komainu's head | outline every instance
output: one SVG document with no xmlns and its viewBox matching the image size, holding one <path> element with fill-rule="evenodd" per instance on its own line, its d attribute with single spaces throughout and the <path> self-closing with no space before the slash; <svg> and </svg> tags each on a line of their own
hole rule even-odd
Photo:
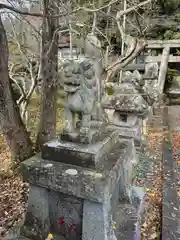
<svg viewBox="0 0 180 240">
<path fill-rule="evenodd" d="M 91 88 L 93 87 L 95 83 L 94 72 L 93 67 L 90 61 L 86 60 L 80 63 L 72 60 L 68 60 L 63 66 L 64 80 L 64 90 L 69 93 L 74 93 L 81 88 L 83 88 L 83 86 L 86 86 L 86 88 Z"/>
</svg>

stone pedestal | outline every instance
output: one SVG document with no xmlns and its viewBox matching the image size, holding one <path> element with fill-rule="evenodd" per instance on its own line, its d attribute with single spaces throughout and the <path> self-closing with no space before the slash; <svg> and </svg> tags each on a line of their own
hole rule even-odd
<svg viewBox="0 0 180 240">
<path fill-rule="evenodd" d="M 28 203 L 28 210 L 24 226 L 22 229 L 21 233 L 23 236 L 27 236 L 28 238 L 37 239 L 46 239 L 44 238 L 48 235 L 45 234 L 49 231 L 50 220 L 49 215 L 49 206 L 48 191 L 46 188 L 42 188 L 31 183 L 30 188 Z"/>
<path fill-rule="evenodd" d="M 113 222 L 116 217 L 119 199 L 124 199 L 128 201 L 131 196 L 132 166 L 133 151 L 131 142 L 123 140 L 121 142 L 119 138 L 119 133 L 107 130 L 107 134 L 95 144 L 84 145 L 76 143 L 63 142 L 55 140 L 45 144 L 42 153 L 31 158 L 22 163 L 22 169 L 24 177 L 30 184 L 30 192 L 27 213 L 25 223 L 21 230 L 21 235 L 32 240 L 40 239 L 44 240 L 49 232 L 53 234 L 55 239 L 77 240 L 81 239 L 86 240 L 112 240 L 116 239 L 116 231 L 113 227 Z"/>
<path fill-rule="evenodd" d="M 87 144 L 71 142 L 58 140 L 54 140 L 44 144 L 42 152 L 42 158 L 48 160 L 52 160 L 58 162 L 63 162 L 67 164 L 77 165 L 79 166 L 95 168 L 103 162 L 101 160 L 104 155 L 107 155 L 112 148 L 118 141 L 118 132 L 116 131 L 108 130 L 106 127 L 106 131 L 102 132 L 100 136 L 98 141 L 93 143 Z"/>
</svg>

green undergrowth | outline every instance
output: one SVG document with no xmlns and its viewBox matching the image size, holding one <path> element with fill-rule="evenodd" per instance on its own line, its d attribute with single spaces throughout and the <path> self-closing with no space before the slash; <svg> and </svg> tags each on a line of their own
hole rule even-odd
<svg viewBox="0 0 180 240">
<path fill-rule="evenodd" d="M 14 177 L 17 173 L 19 176 L 19 165 L 12 157 L 8 148 L 5 140 L 3 135 L 1 133 L 0 135 L 0 167 L 1 165 L 0 172 L 0 178 L 1 180 L 5 178 L 11 177 L 13 175 Z M 33 143 L 35 144 L 38 131 L 39 122 L 40 118 L 40 104 L 41 98 L 40 100 L 40 95 L 34 93 L 29 103 L 28 110 L 28 116 L 27 129 Z M 57 105 L 57 121 L 56 126 L 57 130 L 56 131 L 58 135 L 62 130 L 63 124 L 63 107 L 60 100 L 58 98 Z"/>
<path fill-rule="evenodd" d="M 35 93 L 32 97 L 28 107 L 28 120 L 27 127 L 28 131 L 30 134 L 32 141 L 35 143 L 38 130 L 39 123 L 40 117 L 40 104 L 41 98 L 40 100 L 40 95 L 36 94 Z M 57 101 L 57 120 L 56 124 L 57 134 L 61 132 L 63 125 L 63 111 L 62 100 L 61 102 L 59 98 Z"/>
</svg>

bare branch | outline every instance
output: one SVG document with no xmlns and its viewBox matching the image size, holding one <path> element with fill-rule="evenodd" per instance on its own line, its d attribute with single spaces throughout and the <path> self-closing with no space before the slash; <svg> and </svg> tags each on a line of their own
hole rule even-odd
<svg viewBox="0 0 180 240">
<path fill-rule="evenodd" d="M 94 14 L 93 22 L 92 29 L 92 34 L 95 35 L 95 32 L 97 24 L 97 12 L 92 13 Z"/>
<path fill-rule="evenodd" d="M 120 59 L 119 59 L 114 63 L 110 66 L 109 65 L 106 69 L 106 71 L 109 71 L 114 68 L 121 63 L 128 59 L 128 57 L 130 57 L 132 55 L 136 48 L 137 42 L 138 41 L 136 41 L 134 46 L 132 47 L 134 47 L 130 53 L 126 56 Z"/>
<path fill-rule="evenodd" d="M 147 44 L 148 43 L 144 40 L 138 40 L 135 49 L 133 51 L 130 55 L 131 56 L 126 57 L 122 59 L 120 59 L 115 63 L 111 66 L 106 69 L 107 73 L 106 82 L 108 82 L 110 78 L 112 78 L 115 74 L 117 71 L 122 69 L 135 59 L 145 47 Z"/>
<path fill-rule="evenodd" d="M 32 82 L 29 90 L 25 97 L 23 106 L 22 111 L 22 118 L 25 119 L 26 114 L 28 105 L 29 103 L 29 101 L 32 95 L 37 84 L 37 76 L 34 76 L 33 72 L 33 68 L 31 63 L 30 66 L 30 72 L 31 80 Z"/>
<path fill-rule="evenodd" d="M 79 11 L 83 10 L 89 12 L 97 12 L 107 8 L 115 3 L 119 1 L 120 0 L 112 0 L 107 4 L 101 7 L 93 9 L 88 8 L 84 7 L 79 7 L 76 9 L 72 11 L 63 13 L 62 14 L 54 15 L 50 16 L 53 18 L 62 17 L 76 13 Z M 26 11 L 24 11 L 20 9 L 13 7 L 15 6 L 10 6 L 6 4 L 0 3 L 0 9 L 7 9 L 11 11 L 15 12 L 22 15 L 27 15 L 37 17 L 42 17 L 40 18 L 47 17 L 42 13 L 37 13 Z M 157 0 L 148 0 L 130 8 L 125 11 L 119 11 L 117 14 L 116 18 L 117 20 L 121 18 L 124 15 L 136 10 L 136 9 L 141 7 L 147 4 Z"/>
<path fill-rule="evenodd" d="M 72 12 L 76 11 L 76 12 L 80 10 L 83 10 L 89 12 L 93 12 L 91 13 L 96 12 L 97 12 L 107 8 L 115 3 L 119 1 L 120 0 L 113 0 L 111 1 L 107 4 L 101 7 L 92 9 L 84 7 L 80 7 L 76 9 L 73 11 Z"/>
<path fill-rule="evenodd" d="M 148 0 L 143 2 L 142 2 L 139 4 L 127 9 L 126 11 L 121 11 L 117 12 L 116 19 L 116 20 L 120 20 L 122 16 L 123 16 L 131 12 L 136 10 L 136 9 L 141 7 L 147 4 L 152 2 L 153 1 L 157 1 L 155 0 Z"/>
<path fill-rule="evenodd" d="M 104 40 L 105 38 L 108 43 L 110 47 L 111 45 L 110 40 L 108 38 L 101 30 L 98 30 L 100 29 L 96 27 L 95 29 L 103 38 L 104 36 Z M 88 25 L 87 24 L 78 22 L 78 23 L 73 21 L 72 23 L 75 23 L 76 26 L 80 26 L 78 25 L 83 26 L 90 26 Z M 75 33 L 78 33 L 76 32 L 78 31 L 74 30 Z"/>
<path fill-rule="evenodd" d="M 117 2 L 119 1 L 117 0 L 113 0 L 109 2 L 110 3 L 99 8 L 94 9 L 90 9 L 85 7 L 79 7 L 76 9 L 72 11 L 63 13 L 62 14 L 54 15 L 54 16 L 52 15 L 53 18 L 62 17 L 76 13 L 81 10 L 83 10 L 89 12 L 97 12 L 104 9 Z M 40 18 L 47 17 L 42 13 L 37 13 L 26 11 L 24 11 L 20 9 L 13 7 L 15 6 L 10 6 L 6 4 L 0 3 L 0 9 L 7 9 L 11 11 L 15 12 L 22 15 L 27 15 L 37 17 L 42 17 Z"/>
<path fill-rule="evenodd" d="M 14 36 L 14 38 L 13 38 L 15 41 L 21 54 L 26 62 L 27 66 L 30 62 L 26 55 L 23 51 L 21 45 L 17 39 L 17 33 L 14 25 L 12 20 L 10 16 L 8 14 L 8 18 L 11 24 L 12 29 Z"/>
<path fill-rule="evenodd" d="M 46 53 L 47 57 L 48 56 L 51 50 L 55 40 L 57 33 L 60 33 L 58 32 L 62 33 L 69 32 L 69 29 L 64 29 L 66 30 L 58 31 L 63 27 L 61 26 L 60 26 L 54 31 L 52 40 L 50 45 Z"/>
</svg>

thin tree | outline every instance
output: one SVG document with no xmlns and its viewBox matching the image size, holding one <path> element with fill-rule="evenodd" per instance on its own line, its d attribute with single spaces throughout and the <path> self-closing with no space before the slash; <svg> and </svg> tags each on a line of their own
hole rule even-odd
<svg viewBox="0 0 180 240">
<path fill-rule="evenodd" d="M 56 104 L 57 100 L 58 78 L 58 35 L 56 32 L 59 26 L 58 22 L 59 18 L 52 18 L 52 15 L 57 15 L 59 8 L 50 0 L 43 0 L 43 5 L 44 13 L 43 11 L 44 18 L 43 16 L 42 32 L 41 55 L 40 60 L 41 58 L 40 69 L 40 78 L 42 79 L 41 102 L 41 107 L 40 111 L 41 113 L 40 118 L 39 129 L 37 137 L 37 148 L 40 148 L 44 142 L 49 140 L 56 136 Z"/>
<path fill-rule="evenodd" d="M 33 152 L 32 144 L 24 124 L 20 116 L 19 109 L 13 95 L 10 83 L 8 67 L 8 56 L 9 58 L 7 39 L 6 33 L 0 16 L 0 125 L 4 136 L 10 148 L 12 155 L 17 161 L 21 161 L 26 158 L 31 156 Z"/>
</svg>

